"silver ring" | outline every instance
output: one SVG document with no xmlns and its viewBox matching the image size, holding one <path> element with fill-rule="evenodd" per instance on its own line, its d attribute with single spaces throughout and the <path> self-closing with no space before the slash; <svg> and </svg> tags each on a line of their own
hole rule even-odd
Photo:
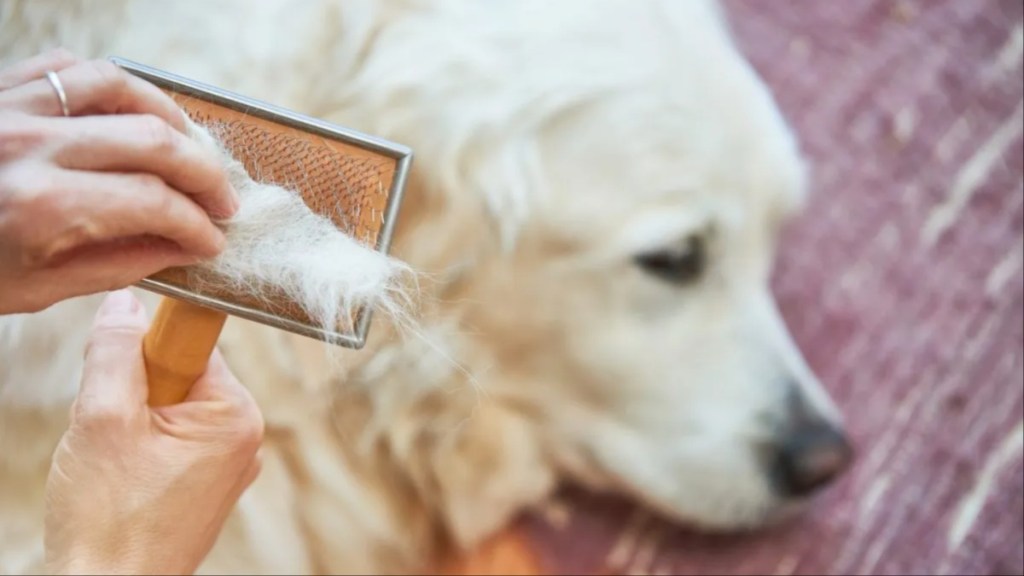
<svg viewBox="0 0 1024 576">
<path fill-rule="evenodd" d="M 47 71 L 45 75 L 56 93 L 60 103 L 63 114 L 65 117 L 69 117 L 70 113 L 66 94 L 58 76 L 54 71 Z"/>
</svg>

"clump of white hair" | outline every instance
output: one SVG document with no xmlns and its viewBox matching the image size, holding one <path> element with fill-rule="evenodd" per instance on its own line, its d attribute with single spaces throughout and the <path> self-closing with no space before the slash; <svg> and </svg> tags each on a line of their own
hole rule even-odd
<svg viewBox="0 0 1024 576">
<path fill-rule="evenodd" d="M 281 309 L 282 294 L 301 308 L 312 321 L 329 333 L 355 326 L 357 310 L 381 312 L 400 326 L 408 321 L 407 309 L 412 301 L 407 280 L 414 278 L 411 269 L 402 262 L 359 241 L 339 229 L 330 219 L 311 210 L 295 190 L 256 181 L 207 128 L 188 120 L 189 135 L 221 155 L 231 184 L 240 195 L 240 208 L 233 217 L 219 222 L 226 234 L 226 248 L 216 257 L 197 264 L 191 277 L 204 287 L 241 294 L 261 300 L 270 310 Z"/>
</svg>

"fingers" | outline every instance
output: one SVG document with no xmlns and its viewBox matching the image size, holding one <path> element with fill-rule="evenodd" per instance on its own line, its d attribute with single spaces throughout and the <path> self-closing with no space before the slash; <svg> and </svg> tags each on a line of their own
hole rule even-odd
<svg viewBox="0 0 1024 576">
<path fill-rule="evenodd" d="M 50 70 L 57 72 L 81 61 L 74 54 L 62 48 L 59 48 L 40 54 L 26 60 L 20 61 L 0 71 L 0 91 L 8 89 L 45 76 L 46 72 Z"/>
<path fill-rule="evenodd" d="M 228 366 L 219 350 L 215 348 L 211 356 L 206 372 L 196 381 L 185 400 L 185 404 L 192 402 L 215 401 L 224 402 L 231 406 L 236 419 L 233 432 L 239 445 L 260 446 L 264 432 L 264 423 L 261 412 L 255 400 L 247 388 L 239 382 Z"/>
<path fill-rule="evenodd" d="M 188 253 L 198 258 L 208 258 L 218 255 L 226 242 L 223 232 L 214 225 L 203 210 L 188 198 L 167 186 L 160 178 L 146 174 L 114 174 L 59 170 L 45 183 L 46 189 L 32 194 L 22 210 L 25 222 L 47 222 L 46 226 L 37 226 L 22 231 L 24 253 L 30 266 L 46 265 L 65 252 L 90 244 L 145 235 L 160 237 L 175 243 Z"/>
<path fill-rule="evenodd" d="M 248 389 L 242 385 L 230 370 L 219 349 L 214 349 L 205 374 L 197 380 L 186 399 L 188 401 L 226 400 L 238 406 L 256 410 L 256 403 Z"/>
<path fill-rule="evenodd" d="M 64 299 L 128 287 L 164 269 L 192 264 L 196 260 L 175 244 L 162 239 L 149 237 L 137 237 L 86 246 L 66 253 L 48 267 L 33 274 L 33 295 L 26 295 L 27 301 L 21 306 L 27 311 L 38 311 Z"/>
<path fill-rule="evenodd" d="M 154 116 L 125 115 L 84 117 L 68 124 L 67 129 L 72 131 L 68 139 L 56 153 L 56 162 L 68 169 L 150 173 L 160 177 L 171 187 L 191 197 L 214 216 L 226 218 L 234 214 L 239 206 L 238 196 L 229 183 L 219 158 L 201 145 Z"/>
<path fill-rule="evenodd" d="M 171 97 L 155 86 L 123 70 L 113 63 L 105 60 L 90 60 L 64 68 L 58 75 L 66 95 L 71 116 L 91 114 L 150 114 L 160 117 L 178 131 L 185 133 L 185 114 Z M 52 86 L 46 78 L 39 78 L 0 93 L 0 107 L 9 107 L 33 114 L 52 116 L 63 116 L 61 106 Z"/>
<path fill-rule="evenodd" d="M 222 428 L 221 432 L 226 446 L 230 447 L 232 454 L 243 456 L 248 453 L 250 457 L 255 456 L 263 440 L 265 429 L 265 424 L 257 403 L 248 390 L 241 384 L 230 370 L 219 350 L 214 349 L 205 373 L 195 382 L 184 402 L 168 408 L 179 411 L 193 409 L 203 411 L 203 402 L 218 406 L 216 422 Z M 249 466 L 249 470 L 242 476 L 243 490 L 254 480 L 260 469 L 260 460 L 258 456 Z"/>
<path fill-rule="evenodd" d="M 78 414 L 99 418 L 129 414 L 145 405 L 146 391 L 146 377 L 142 351 L 142 342 L 148 323 L 145 312 L 140 302 L 128 290 L 119 290 L 109 294 L 100 307 L 95 317 L 90 337 L 86 345 L 81 387 L 76 403 Z"/>
</svg>

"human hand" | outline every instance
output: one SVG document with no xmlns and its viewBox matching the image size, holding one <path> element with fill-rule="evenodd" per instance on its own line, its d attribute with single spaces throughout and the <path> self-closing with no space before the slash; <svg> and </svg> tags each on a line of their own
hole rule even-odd
<svg viewBox="0 0 1024 576">
<path fill-rule="evenodd" d="M 46 488 L 45 544 L 47 568 L 51 574 L 192 574 L 211 549 L 232 507 L 258 474 L 260 466 L 257 450 L 262 440 L 263 420 L 253 398 L 231 373 L 220 355 L 215 352 L 204 375 L 196 383 L 184 403 L 156 408 L 147 406 L 147 383 L 141 344 L 149 323 L 141 304 L 127 289 L 111 293 L 98 311 L 86 353 L 80 391 L 73 407 L 70 426 L 56 449 Z"/>
<path fill-rule="evenodd" d="M 156 87 L 106 61 L 80 61 L 65 51 L 42 54 L 0 71 L 0 313 L 39 311 L 62 299 L 128 286 L 164 268 L 184 265 L 219 254 L 226 239 L 212 219 L 234 215 L 239 203 L 219 160 L 186 136 L 184 114 L 171 98 Z M 58 94 L 45 76 L 48 69 L 58 72 L 71 116 L 65 118 Z"/>
</svg>

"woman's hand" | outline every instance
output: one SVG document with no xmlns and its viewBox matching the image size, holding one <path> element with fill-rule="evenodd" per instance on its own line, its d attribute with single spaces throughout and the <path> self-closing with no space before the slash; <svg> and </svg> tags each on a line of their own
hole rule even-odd
<svg viewBox="0 0 1024 576">
<path fill-rule="evenodd" d="M 183 111 L 161 90 L 106 61 L 79 61 L 68 53 L 55 50 L 0 71 L 0 313 L 39 311 L 62 299 L 124 287 L 165 268 L 187 264 L 219 254 L 225 239 L 211 218 L 232 216 L 239 204 L 219 161 L 186 136 Z M 48 69 L 56 72 L 65 92 L 70 117 L 65 117 L 58 94 L 45 76 Z"/>
<path fill-rule="evenodd" d="M 253 398 L 229 371 L 221 357 L 215 353 L 207 369 L 183 403 L 154 409 L 147 406 L 147 383 L 141 345 L 148 322 L 141 304 L 126 289 L 109 294 L 97 315 L 87 350 L 79 395 L 72 410 L 72 420 L 55 453 L 47 485 L 45 535 L 47 567 L 50 574 L 192 574 L 213 545 L 231 508 L 260 471 L 257 450 L 262 439 L 263 421 Z"/>
</svg>

